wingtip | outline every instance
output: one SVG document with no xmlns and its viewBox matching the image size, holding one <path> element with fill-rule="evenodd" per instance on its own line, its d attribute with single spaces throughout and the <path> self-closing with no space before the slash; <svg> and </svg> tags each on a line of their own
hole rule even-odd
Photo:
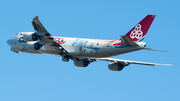
<svg viewBox="0 0 180 101">
<path fill-rule="evenodd" d="M 33 19 L 33 20 L 38 19 L 39 19 L 38 16 L 35 16 Z"/>
<path fill-rule="evenodd" d="M 142 48 L 145 50 L 157 51 L 162 52 L 167 52 L 169 51 L 160 50 L 149 48 Z"/>
<path fill-rule="evenodd" d="M 173 66 L 173 64 L 154 64 L 157 65 L 168 66 Z"/>
</svg>

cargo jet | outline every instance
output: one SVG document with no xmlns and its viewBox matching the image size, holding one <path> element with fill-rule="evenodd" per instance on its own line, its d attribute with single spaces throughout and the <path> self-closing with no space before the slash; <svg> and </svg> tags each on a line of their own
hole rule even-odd
<svg viewBox="0 0 180 101">
<path fill-rule="evenodd" d="M 148 15 L 130 30 L 126 35 L 122 35 L 120 39 L 114 40 L 104 40 L 92 39 L 76 38 L 58 37 L 54 37 L 44 28 L 42 24 L 39 20 L 37 15 L 33 20 L 32 23 L 35 31 L 31 32 L 21 32 L 17 34 L 6 42 L 11 47 L 11 51 L 18 53 L 19 51 L 28 53 L 43 54 L 49 54 L 53 55 L 60 56 L 62 57 L 62 61 L 68 62 L 69 60 L 70 59 L 74 61 L 74 65 L 78 67 L 86 67 L 92 62 L 97 62 L 98 60 L 105 61 L 109 61 L 108 68 L 113 71 L 121 71 L 124 67 L 129 65 L 130 64 L 136 64 L 153 66 L 158 65 L 169 65 L 167 64 L 161 64 L 142 62 L 125 60 L 109 58 L 108 57 L 114 56 L 126 53 L 143 49 L 147 50 L 160 51 L 162 50 L 157 50 L 149 48 L 146 48 L 146 43 L 142 41 L 144 39 L 147 32 L 155 17 L 155 15 Z"/>
</svg>

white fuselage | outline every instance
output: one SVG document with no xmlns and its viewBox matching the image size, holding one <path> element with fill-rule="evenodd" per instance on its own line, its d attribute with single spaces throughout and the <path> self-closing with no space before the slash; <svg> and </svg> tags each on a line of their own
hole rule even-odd
<svg viewBox="0 0 180 101">
<path fill-rule="evenodd" d="M 133 51 L 137 50 L 142 49 L 141 44 L 144 44 L 144 42 L 142 42 L 136 43 L 140 46 L 136 47 L 132 47 L 122 46 L 121 44 L 121 40 L 104 40 L 92 39 L 74 38 L 58 37 L 54 37 L 54 40 L 64 48 L 69 54 L 69 55 L 79 57 L 108 57 L 117 55 Z M 47 44 L 43 45 L 39 50 L 32 50 L 27 48 L 28 45 L 31 45 L 39 41 L 28 41 L 28 42 L 23 40 L 23 34 L 19 33 L 18 34 L 9 40 L 8 43 L 14 50 L 29 53 L 46 54 L 59 55 L 58 51 L 51 46 Z"/>
<path fill-rule="evenodd" d="M 62 38 L 58 38 L 57 42 L 66 50 L 70 53 L 70 55 L 81 57 L 108 57 L 117 55 L 133 51 L 140 49 L 140 47 L 127 47 L 119 45 L 114 45 L 112 44 L 116 42 L 112 42 L 109 40 L 88 39 L 76 38 L 66 38 L 60 37 Z M 59 43 L 58 41 L 59 39 Z M 120 42 L 119 40 L 118 42 Z"/>
</svg>

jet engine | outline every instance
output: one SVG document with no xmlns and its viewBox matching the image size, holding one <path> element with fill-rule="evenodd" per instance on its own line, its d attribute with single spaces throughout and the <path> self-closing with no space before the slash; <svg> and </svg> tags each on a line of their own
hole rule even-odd
<svg viewBox="0 0 180 101">
<path fill-rule="evenodd" d="M 120 63 L 110 62 L 108 65 L 109 70 L 116 71 L 121 71 L 124 67 L 125 66 Z"/>
<path fill-rule="evenodd" d="M 24 32 L 23 39 L 26 41 L 36 41 L 41 37 L 39 36 L 34 32 L 26 32 L 25 34 Z"/>
<path fill-rule="evenodd" d="M 74 61 L 74 65 L 78 67 L 87 67 L 89 65 L 89 61 L 81 60 L 77 61 Z"/>
<path fill-rule="evenodd" d="M 41 44 L 37 43 L 27 43 L 26 48 L 29 50 L 38 50 L 43 46 Z"/>
</svg>

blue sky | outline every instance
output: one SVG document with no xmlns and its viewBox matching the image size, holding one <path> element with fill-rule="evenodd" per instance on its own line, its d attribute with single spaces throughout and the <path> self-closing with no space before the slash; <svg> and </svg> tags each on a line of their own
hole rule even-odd
<svg viewBox="0 0 180 101">
<path fill-rule="evenodd" d="M 123 1 L 117 0 L 52 0 L 48 1 L 44 0 L 3 0 L 0 4 L 0 27 L 1 31 L 0 74 L 0 101 L 82 101 L 130 101 L 180 101 L 180 83 L 179 79 L 180 75 L 179 49 L 179 45 L 180 9 L 180 0 L 153 0 L 149 1 L 141 0 L 125 0 Z M 19 32 L 33 31 L 34 30 L 31 24 L 32 19 L 36 16 L 39 16 L 40 20 L 48 31 L 55 36 L 100 39 L 119 39 L 121 35 L 125 34 L 135 25 L 148 14 L 155 14 L 157 15 L 144 40 L 149 48 L 165 50 L 170 52 L 158 52 L 143 50 L 116 56 L 113 58 L 159 63 L 169 63 L 174 65 L 169 67 L 163 66 L 155 66 L 129 65 L 120 72 L 115 72 L 108 70 L 108 62 L 99 61 L 91 64 L 85 68 L 79 68 L 74 66 L 73 61 L 67 63 L 61 61 L 61 57 L 57 57 L 48 55 L 39 55 L 23 53 L 18 54 L 11 52 L 6 42 L 10 38 Z"/>
</svg>

